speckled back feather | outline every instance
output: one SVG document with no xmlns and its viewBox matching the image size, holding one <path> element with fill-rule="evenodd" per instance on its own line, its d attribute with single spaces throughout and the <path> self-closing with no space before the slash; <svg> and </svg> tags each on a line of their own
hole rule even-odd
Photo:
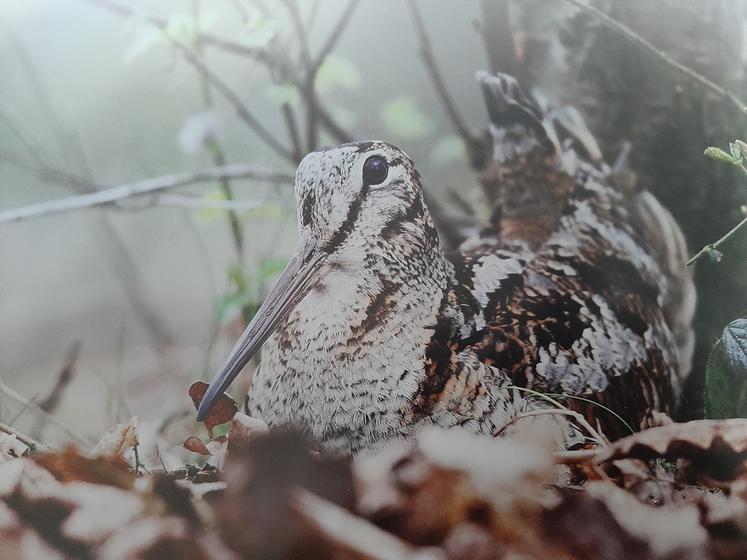
<svg viewBox="0 0 747 560">
<path fill-rule="evenodd" d="M 634 427 L 648 426 L 654 411 L 672 412 L 678 399 L 680 379 L 689 372 L 693 337 L 690 323 L 694 308 L 694 287 L 685 263 L 687 251 L 682 234 L 672 217 L 649 192 L 615 186 L 612 170 L 601 161 L 601 152 L 579 114 L 573 109 L 543 111 L 524 94 L 511 76 L 479 76 L 491 120 L 492 156 L 479 172 L 486 190 L 495 196 L 496 208 L 491 222 L 450 257 L 455 269 L 452 296 L 460 315 L 454 318 L 445 313 L 431 347 L 432 375 L 425 380 L 427 398 L 421 399 L 423 413 L 435 404 L 452 373 L 445 362 L 454 356 L 443 352 L 443 343 L 450 344 L 454 354 L 469 348 L 480 360 L 508 376 L 514 385 L 546 392 L 580 396 L 608 406 Z M 624 434 L 626 427 L 613 415 L 585 401 L 570 399 L 566 403 L 600 423 L 610 438 Z"/>
</svg>

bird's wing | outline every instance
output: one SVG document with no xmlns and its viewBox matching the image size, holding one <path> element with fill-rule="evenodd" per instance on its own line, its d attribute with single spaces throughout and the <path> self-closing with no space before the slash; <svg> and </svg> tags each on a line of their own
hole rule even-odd
<svg viewBox="0 0 747 560">
<path fill-rule="evenodd" d="M 687 373 L 692 345 L 690 322 L 694 300 L 692 282 L 683 264 L 686 250 L 678 225 L 651 194 L 617 184 L 614 171 L 601 162 L 601 152 L 576 110 L 543 111 L 523 93 L 512 77 L 481 75 L 480 80 L 490 114 L 493 156 L 482 171 L 482 181 L 495 196 L 497 209 L 490 224 L 475 237 L 466 241 L 453 259 L 455 270 L 454 298 L 463 314 L 453 335 L 459 349 L 471 348 L 481 360 L 508 374 L 516 385 L 588 398 L 610 408 L 636 428 L 646 424 L 654 411 L 670 412 L 678 400 L 678 376 Z M 578 400 L 567 403 L 602 421 L 610 435 L 625 433 L 624 424 L 601 408 Z"/>
</svg>

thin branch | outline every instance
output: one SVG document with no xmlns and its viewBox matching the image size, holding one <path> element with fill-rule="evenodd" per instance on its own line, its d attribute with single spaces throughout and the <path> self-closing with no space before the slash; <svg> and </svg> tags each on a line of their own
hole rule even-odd
<svg viewBox="0 0 747 560">
<path fill-rule="evenodd" d="M 707 254 L 711 254 L 713 251 L 717 251 L 721 245 L 722 245 L 735 235 L 741 230 L 747 228 L 747 218 L 745 218 L 721 238 L 715 242 L 705 246 L 695 255 L 686 262 L 687 266 L 691 265 Z"/>
<path fill-rule="evenodd" d="M 177 47 L 188 62 L 202 73 L 214 89 L 232 105 L 238 117 L 266 144 L 279 155 L 290 162 L 296 163 L 292 151 L 287 148 L 266 128 L 259 121 L 246 107 L 238 95 L 215 73 L 211 70 L 187 47 L 179 42 L 173 41 L 173 44 Z"/>
<path fill-rule="evenodd" d="M 168 20 L 151 15 L 146 12 L 127 3 L 116 0 L 82 0 L 120 16 L 138 18 L 155 27 L 163 31 L 167 31 L 169 26 Z M 237 55 L 242 56 L 249 57 L 256 60 L 266 62 L 269 55 L 265 49 L 252 47 L 216 36 L 205 32 L 200 32 L 197 37 L 206 44 Z"/>
<path fill-rule="evenodd" d="M 313 93 L 306 89 L 302 79 L 294 75 L 289 63 L 282 57 L 277 56 L 266 49 L 253 48 L 204 32 L 199 32 L 196 37 L 205 44 L 231 54 L 249 58 L 262 63 L 269 69 L 277 71 L 279 75 L 287 76 L 289 82 L 296 86 L 301 94 L 307 99 Z M 151 25 L 163 30 L 168 29 L 168 22 L 117 0 L 82 0 L 118 15 L 128 17 L 139 17 Z M 319 121 L 336 141 L 341 143 L 353 141 L 352 135 L 339 125 L 328 111 L 321 103 L 317 102 L 317 108 Z M 286 159 L 291 160 L 293 156 L 290 150 L 284 149 Z M 234 94 L 233 98 L 238 99 Z"/>
<path fill-rule="evenodd" d="M 414 0 L 409 0 L 408 2 L 417 36 L 420 44 L 420 53 L 426 69 L 440 99 L 455 129 L 469 149 L 476 147 L 480 141 L 471 131 L 460 114 L 443 78 L 439 68 L 420 12 Z"/>
<path fill-rule="evenodd" d="M 536 409 L 520 413 L 512 417 L 500 428 L 492 433 L 493 437 L 497 437 L 504 433 L 506 429 L 523 419 L 545 415 L 557 415 L 566 416 L 572 418 L 582 426 L 597 443 L 602 446 L 606 445 L 604 438 L 578 413 L 569 409 L 565 408 L 560 409 L 556 408 L 550 409 Z"/>
<path fill-rule="evenodd" d="M 312 68 L 312 74 L 315 76 L 319 68 L 326 58 L 332 51 L 343 34 L 360 2 L 360 0 L 350 0 L 343 12 L 330 32 L 328 37 L 321 49 L 314 62 Z"/>
<path fill-rule="evenodd" d="M 262 207 L 264 203 L 260 201 L 230 199 L 232 200 L 212 200 L 201 197 L 172 193 L 165 193 L 163 194 L 155 194 L 145 197 L 143 202 L 134 202 L 125 204 L 119 203 L 117 207 L 126 210 L 140 210 L 153 207 L 162 207 L 179 208 L 191 210 L 248 211 Z"/>
<path fill-rule="evenodd" d="M 717 95 L 728 102 L 744 114 L 747 113 L 747 104 L 730 91 L 674 59 L 665 52 L 659 49 L 632 29 L 601 11 L 593 6 L 584 3 L 579 0 L 562 0 L 595 17 L 599 22 L 622 35 L 666 65 L 676 70 Z"/>
<path fill-rule="evenodd" d="M 241 222 L 235 211 L 229 210 L 227 215 L 238 263 L 242 263 L 244 254 L 244 237 Z M 210 77 L 203 70 L 203 68 L 196 68 L 203 102 L 203 109 L 208 110 L 213 108 L 214 104 L 211 89 Z M 208 145 L 214 165 L 223 167 L 227 163 L 224 152 L 218 139 L 214 138 Z M 233 189 L 230 180 L 226 178 L 219 180 L 221 191 L 226 199 L 230 201 L 234 199 Z M 200 0 L 193 0 L 193 13 L 195 21 L 199 21 Z M 201 62 L 203 57 L 201 41 L 197 40 L 194 46 L 196 56 Z"/>
<path fill-rule="evenodd" d="M 81 346 L 81 342 L 77 341 L 70 346 L 67 352 L 61 368 L 57 376 L 57 380 L 45 399 L 39 403 L 39 407 L 50 415 L 53 414 L 59 405 L 65 390 L 69 385 L 73 378 Z M 47 417 L 40 415 L 31 433 L 35 440 L 39 438 L 47 422 Z"/>
<path fill-rule="evenodd" d="M 16 437 L 18 441 L 19 441 L 25 445 L 33 452 L 45 451 L 49 451 L 52 449 L 31 437 L 21 433 L 10 426 L 0 422 L 0 432 Z"/>
<path fill-rule="evenodd" d="M 46 417 L 49 422 L 54 424 L 68 434 L 72 438 L 81 444 L 89 446 L 95 443 L 85 437 L 78 434 L 62 422 L 56 417 L 46 412 L 38 405 L 32 401 L 21 395 L 9 387 L 0 379 L 0 394 L 4 395 L 19 404 L 34 411 L 35 413 Z"/>
<path fill-rule="evenodd" d="M 223 178 L 247 178 L 272 182 L 293 183 L 293 177 L 289 175 L 253 165 L 245 164 L 231 165 L 157 177 L 87 194 L 60 199 L 0 212 L 0 224 L 45 216 L 57 213 L 108 205 L 132 197 L 156 192 L 195 183 L 219 180 Z"/>
</svg>

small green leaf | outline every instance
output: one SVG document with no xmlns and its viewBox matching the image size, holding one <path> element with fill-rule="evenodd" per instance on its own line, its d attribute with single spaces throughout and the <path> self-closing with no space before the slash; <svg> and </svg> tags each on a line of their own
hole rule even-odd
<svg viewBox="0 0 747 560">
<path fill-rule="evenodd" d="M 431 152 L 431 157 L 434 163 L 443 166 L 456 161 L 464 161 L 466 153 L 463 139 L 455 135 L 447 135 L 439 140 Z"/>
<path fill-rule="evenodd" d="M 430 132 L 432 124 L 428 117 L 418 108 L 414 99 L 409 96 L 401 96 L 389 102 L 382 107 L 381 112 L 381 117 L 388 131 L 392 134 L 404 139 L 414 139 L 421 138 Z"/>
<path fill-rule="evenodd" d="M 357 69 L 351 60 L 345 57 L 335 54 L 329 54 L 319 68 L 316 76 L 315 87 L 318 93 L 324 95 L 339 89 L 352 90 L 357 89 L 361 83 L 361 78 Z"/>
<path fill-rule="evenodd" d="M 188 14 L 175 14 L 169 17 L 165 32 L 166 35 L 173 40 L 180 43 L 192 43 L 199 33 L 210 31 L 217 21 L 216 15 L 211 12 L 202 12 L 197 19 Z"/>
<path fill-rule="evenodd" d="M 709 418 L 747 417 L 747 319 L 739 319 L 729 324 L 724 330 L 721 338 L 713 348 L 709 356 L 706 371 L 706 413 Z"/>
<path fill-rule="evenodd" d="M 709 245 L 704 248 L 705 252 L 712 261 L 712 262 L 717 263 L 721 262 L 723 257 L 723 253 L 713 247 Z"/>
<path fill-rule="evenodd" d="M 740 165 L 742 162 L 743 156 L 742 152 L 740 148 L 736 142 L 730 142 L 729 145 L 730 151 L 733 161 L 734 165 Z"/>
<path fill-rule="evenodd" d="M 250 47 L 258 48 L 262 48 L 268 45 L 271 40 L 277 35 L 277 26 L 274 20 L 263 15 L 257 11 L 253 11 L 247 18 L 245 22 L 245 27 L 247 34 L 243 39 L 243 43 Z"/>
<path fill-rule="evenodd" d="M 220 219 L 224 217 L 226 213 L 226 210 L 215 208 L 201 208 L 195 212 L 195 218 L 198 223 L 206 224 Z M 207 201 L 223 201 L 227 200 L 224 192 L 219 189 L 214 189 L 204 194 L 202 198 Z"/>
<path fill-rule="evenodd" d="M 300 94 L 296 86 L 290 83 L 283 83 L 279 84 L 272 84 L 265 90 L 265 94 L 269 101 L 275 105 L 279 106 L 286 104 L 293 106 L 297 105 L 300 100 Z"/>
<path fill-rule="evenodd" d="M 704 150 L 704 155 L 710 158 L 715 160 L 720 161 L 734 165 L 735 163 L 734 158 L 723 150 L 717 147 L 709 147 Z"/>
</svg>

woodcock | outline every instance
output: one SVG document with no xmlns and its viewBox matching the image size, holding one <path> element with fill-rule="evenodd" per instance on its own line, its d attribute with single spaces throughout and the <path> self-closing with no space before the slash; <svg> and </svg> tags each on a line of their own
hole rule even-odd
<svg viewBox="0 0 747 560">
<path fill-rule="evenodd" d="M 247 400 L 248 412 L 272 426 L 298 426 L 332 449 L 356 451 L 391 438 L 407 436 L 423 425 L 462 426 L 479 433 L 496 434 L 515 415 L 548 404 L 530 391 L 583 397 L 561 399 L 613 438 L 626 433 L 625 422 L 636 429 L 649 425 L 658 411 L 670 413 L 677 402 L 681 380 L 689 371 L 692 348 L 693 285 L 684 265 L 687 250 L 681 233 L 670 214 L 648 193 L 619 178 L 618 169 L 603 164 L 598 146 L 576 110 L 540 108 L 510 76 L 480 74 L 479 79 L 490 117 L 483 158 L 477 158 L 483 185 L 497 203 L 491 221 L 452 254 L 445 254 L 423 197 L 420 176 L 409 156 L 381 140 L 346 144 L 307 154 L 298 168 L 295 185 L 298 208 L 299 248 L 209 387 L 198 411 L 199 419 L 264 344 L 260 366 L 254 374 Z"/>
</svg>

